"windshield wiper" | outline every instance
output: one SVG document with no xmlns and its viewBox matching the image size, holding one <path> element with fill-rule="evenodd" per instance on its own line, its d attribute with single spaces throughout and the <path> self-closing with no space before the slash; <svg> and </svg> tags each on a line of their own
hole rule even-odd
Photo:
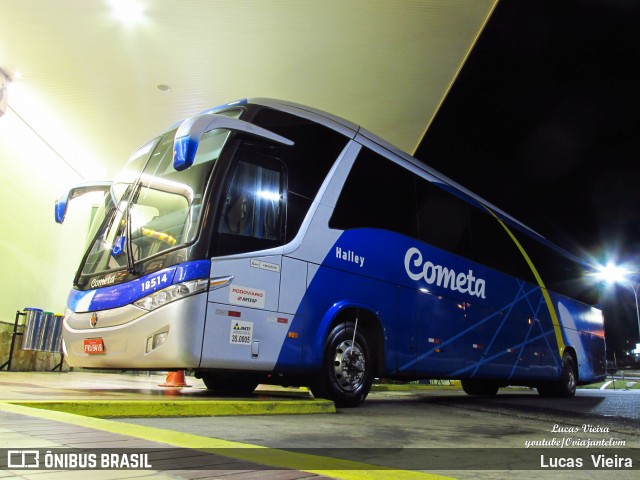
<svg viewBox="0 0 640 480">
<path fill-rule="evenodd" d="M 136 274 L 135 264 L 135 260 L 133 254 L 133 248 L 132 235 L 131 224 L 130 203 L 128 203 L 126 209 L 125 215 L 126 227 L 125 232 L 126 252 L 128 271 L 131 274 Z"/>
<path fill-rule="evenodd" d="M 126 225 L 125 226 L 125 233 L 126 251 L 128 272 L 131 274 L 136 274 L 135 261 L 133 250 L 132 232 L 131 223 L 131 206 L 137 202 L 142 186 L 138 179 L 138 183 L 134 187 L 134 191 L 126 205 L 125 218 Z"/>
</svg>

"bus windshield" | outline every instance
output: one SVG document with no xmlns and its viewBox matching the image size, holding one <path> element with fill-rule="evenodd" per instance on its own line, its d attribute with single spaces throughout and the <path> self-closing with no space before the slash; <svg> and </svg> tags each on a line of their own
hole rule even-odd
<svg viewBox="0 0 640 480">
<path fill-rule="evenodd" d="M 94 220 L 88 252 L 81 266 L 80 276 L 101 274 L 108 271 L 126 268 L 133 270 L 136 263 L 168 250 L 186 245 L 195 239 L 200 221 L 204 189 L 213 168 L 230 134 L 230 130 L 216 129 L 205 133 L 202 137 L 192 168 L 179 172 L 174 170 L 172 160 L 175 129 L 146 145 L 134 153 L 116 180 Z"/>
</svg>

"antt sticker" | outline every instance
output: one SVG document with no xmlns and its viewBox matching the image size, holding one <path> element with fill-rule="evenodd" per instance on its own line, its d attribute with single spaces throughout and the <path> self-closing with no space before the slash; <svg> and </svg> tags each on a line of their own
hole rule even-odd
<svg viewBox="0 0 640 480">
<path fill-rule="evenodd" d="M 250 345 L 252 340 L 253 322 L 249 322 L 237 320 L 231 321 L 231 328 L 229 342 L 231 344 Z"/>
</svg>

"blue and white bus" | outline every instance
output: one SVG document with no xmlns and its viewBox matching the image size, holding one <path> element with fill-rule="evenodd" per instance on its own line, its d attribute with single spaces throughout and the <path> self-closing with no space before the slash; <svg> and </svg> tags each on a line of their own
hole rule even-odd
<svg viewBox="0 0 640 480">
<path fill-rule="evenodd" d="M 56 220 L 62 223 L 69 200 L 88 191 L 101 190 L 106 194 L 93 222 L 88 245 L 70 292 L 63 333 L 65 357 L 71 366 L 106 369 L 193 370 L 209 389 L 240 393 L 252 391 L 259 383 L 309 386 L 315 396 L 332 399 L 339 406 L 355 406 L 365 399 L 375 377 L 409 381 L 420 379 L 459 379 L 468 394 L 493 395 L 504 385 L 523 385 L 537 388 L 541 395 L 573 396 L 577 386 L 605 378 L 605 349 L 603 319 L 583 282 L 579 262 L 491 204 L 369 132 L 345 120 L 302 105 L 267 99 L 237 101 L 189 118 L 136 151 L 115 181 L 75 186 L 56 202 Z"/>
</svg>

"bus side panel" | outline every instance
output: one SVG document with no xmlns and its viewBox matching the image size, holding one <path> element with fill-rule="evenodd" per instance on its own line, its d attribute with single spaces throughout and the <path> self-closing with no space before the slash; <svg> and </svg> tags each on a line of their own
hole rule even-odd
<svg viewBox="0 0 640 480">
<path fill-rule="evenodd" d="M 305 314 L 305 306 L 303 300 L 306 292 L 308 269 L 306 262 L 284 256 L 282 260 L 281 285 L 279 303 L 279 312 L 296 313 L 302 316 Z"/>
<path fill-rule="evenodd" d="M 303 362 L 309 369 L 319 366 L 332 315 L 327 314 L 338 301 L 365 305 L 378 315 L 384 329 L 386 373 L 393 375 L 439 376 L 443 378 L 495 378 L 513 384 L 527 384 L 558 378 L 561 365 L 560 350 L 548 303 L 544 299 L 540 287 L 530 284 L 399 234 L 388 231 L 371 229 L 356 229 L 343 232 L 331 247 L 314 277 L 315 268 L 310 263 Z"/>
<path fill-rule="evenodd" d="M 387 360 L 387 371 L 391 373 L 397 370 L 397 374 L 411 376 L 416 374 L 417 370 L 417 366 L 418 344 L 420 340 L 418 333 L 417 298 L 415 290 L 403 287 L 398 287 L 398 313 L 396 321 L 392 328 L 387 329 L 388 340 L 387 349 L 394 348 L 394 351 L 388 351 Z"/>
<path fill-rule="evenodd" d="M 305 343 L 304 364 L 310 368 L 317 368 L 320 362 L 329 325 L 335 314 L 335 304 L 367 305 L 381 320 L 385 336 L 385 373 L 389 375 L 462 378 L 470 376 L 501 377 L 522 377 L 527 375 L 528 360 L 521 350 L 531 326 L 525 321 L 534 316 L 533 308 L 540 308 L 539 302 L 527 298 L 533 294 L 540 298 L 539 288 L 526 284 L 527 293 L 523 293 L 524 283 L 433 248 L 392 232 L 368 229 L 345 231 L 330 248 L 322 262 L 325 267 L 309 264 L 309 289 L 306 307 L 308 322 L 305 328 Z M 407 257 L 407 252 L 419 245 L 426 261 L 449 266 L 459 274 L 486 280 L 488 299 L 477 295 L 461 294 L 452 288 L 439 288 L 434 284 L 410 283 L 409 273 L 420 274 L 420 266 L 414 266 L 412 257 Z M 390 312 L 381 316 L 380 311 Z M 486 357 L 489 350 L 493 357 Z"/>
<path fill-rule="evenodd" d="M 279 299 L 281 261 L 281 256 L 252 257 L 244 256 L 239 258 L 228 258 L 212 259 L 210 276 L 213 280 L 229 276 L 234 276 L 230 285 L 217 289 L 211 289 L 209 293 L 209 301 L 252 308 L 256 308 L 277 311 Z"/>
<path fill-rule="evenodd" d="M 572 347 L 576 354 L 579 382 L 589 383 L 600 380 L 606 376 L 606 355 L 604 341 L 604 326 L 601 312 L 596 309 L 571 300 L 554 296 L 554 302 L 557 306 L 559 319 L 563 329 L 564 340 L 567 347 Z"/>
<path fill-rule="evenodd" d="M 589 363 L 593 370 L 590 372 L 583 368 L 579 370 L 579 383 L 591 383 L 603 380 L 605 379 L 607 374 L 606 369 L 606 346 L 604 337 L 588 333 L 581 332 L 581 340 L 586 347 L 586 351 L 590 353 L 587 357 Z"/>
<path fill-rule="evenodd" d="M 511 301 L 499 307 L 490 307 L 467 303 L 466 311 L 467 327 L 465 337 L 465 371 L 455 372 L 456 376 L 497 379 L 505 385 L 512 384 L 530 384 L 534 381 L 556 379 L 560 372 L 560 355 L 550 314 L 540 288 L 526 282 L 505 277 L 505 281 L 517 283 L 518 287 L 517 293 Z"/>
<path fill-rule="evenodd" d="M 529 329 L 527 322 L 520 312 L 508 312 L 494 308 L 489 308 L 474 304 L 467 303 L 465 310 L 465 369 L 463 373 L 469 377 L 509 379 L 514 376 L 527 374 L 523 367 L 523 358 L 518 347 L 524 343 Z"/>
<path fill-rule="evenodd" d="M 306 322 L 304 336 L 303 364 L 313 369 L 318 369 L 321 364 L 324 352 L 325 340 L 337 315 L 346 308 L 354 308 L 372 311 L 380 321 L 385 345 L 385 350 L 376 353 L 384 355 L 389 336 L 393 336 L 392 327 L 395 323 L 397 312 L 397 290 L 390 284 L 335 268 L 320 266 L 310 270 L 310 278 L 313 274 L 307 293 L 306 302 L 308 312 Z M 395 368 L 395 358 L 386 358 L 386 368 Z M 364 327 L 360 323 L 359 328 Z M 411 331 L 406 334 L 411 335 Z"/>
<path fill-rule="evenodd" d="M 294 316 L 282 314 L 277 312 L 234 306 L 218 303 L 209 303 L 207 313 L 202 359 L 200 369 L 232 369 L 248 371 L 272 371 L 275 365 L 290 328 L 294 321 Z"/>
<path fill-rule="evenodd" d="M 528 378 L 532 380 L 550 380 L 557 379 L 560 374 L 560 358 L 554 330 L 550 320 L 543 318 L 533 318 L 531 334 L 525 347 L 525 351 L 529 360 L 529 373 Z"/>
<path fill-rule="evenodd" d="M 301 361 L 306 315 L 306 303 L 305 298 L 307 283 L 308 263 L 284 256 L 282 260 L 281 285 L 280 290 L 279 313 L 295 314 L 289 328 L 287 335 L 282 344 L 280 352 L 277 358 L 277 372 L 292 372 L 301 370 Z"/>
<path fill-rule="evenodd" d="M 252 257 L 245 256 L 238 258 L 212 259 L 211 272 L 211 279 L 233 276 L 231 283 L 221 288 L 210 290 L 209 294 L 200 368 L 238 369 L 242 370 L 271 371 L 275 365 L 290 327 L 294 321 L 294 315 L 278 313 L 282 257 L 278 256 Z"/>
<path fill-rule="evenodd" d="M 453 298 L 417 291 L 418 304 L 419 332 L 418 373 L 445 377 L 462 368 L 464 364 L 464 305 Z"/>
</svg>

